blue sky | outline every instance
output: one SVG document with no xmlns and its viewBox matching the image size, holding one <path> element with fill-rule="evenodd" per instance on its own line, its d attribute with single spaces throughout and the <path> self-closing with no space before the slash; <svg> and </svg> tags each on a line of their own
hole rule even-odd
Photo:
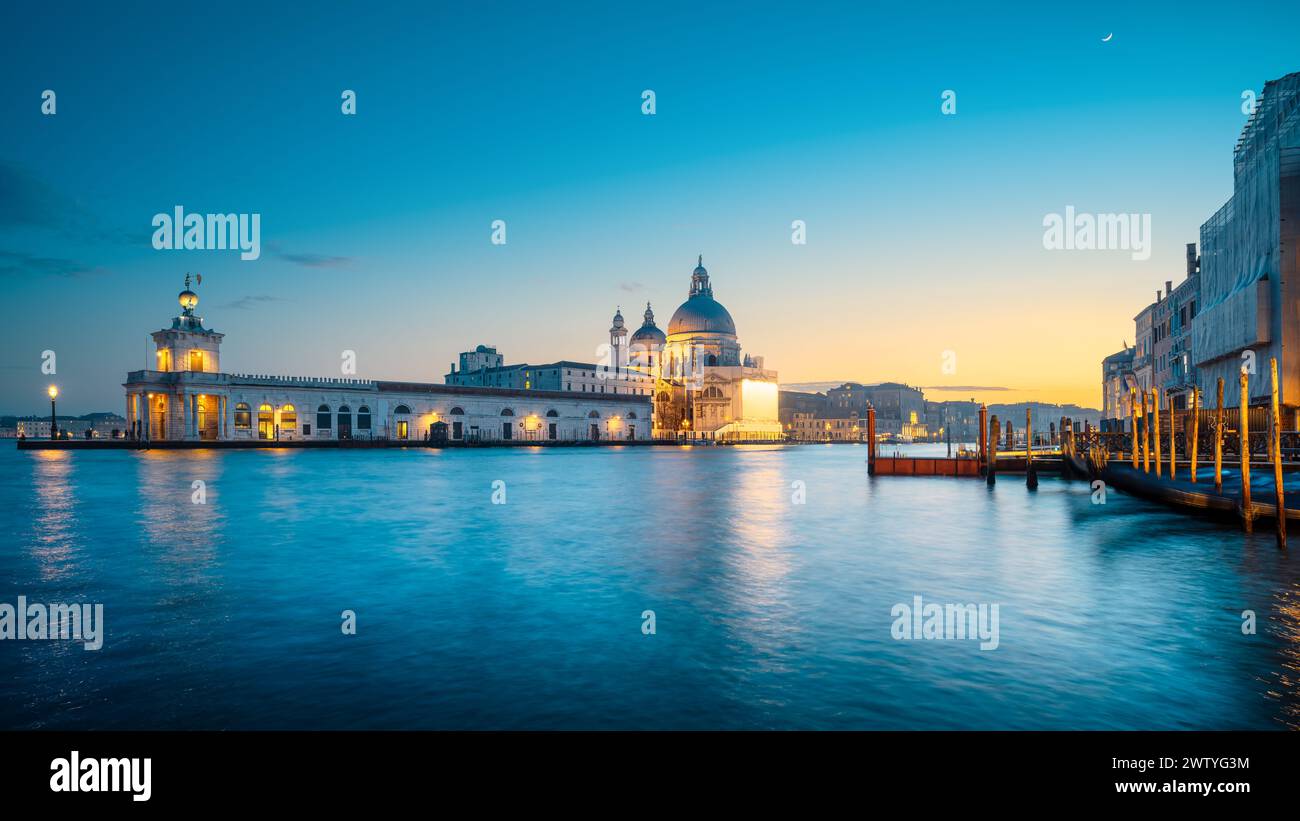
<svg viewBox="0 0 1300 821">
<path fill-rule="evenodd" d="M 57 351 L 62 410 L 120 410 L 124 373 L 144 365 L 148 332 L 168 324 L 185 271 L 202 272 L 200 315 L 226 335 L 222 365 L 236 372 L 337 375 L 341 350 L 356 350 L 360 376 L 439 381 L 459 350 L 496 343 L 511 362 L 593 358 L 617 304 L 633 318 L 652 300 L 662 326 L 685 296 L 696 254 L 703 252 L 718 297 L 734 314 L 744 350 L 765 356 L 786 382 L 849 379 L 1012 388 L 1017 397 L 1098 403 L 1100 359 L 1133 338 L 1132 318 L 1167 279 L 1181 280 L 1183 247 L 1231 192 L 1231 149 L 1243 123 L 1241 92 L 1300 68 L 1300 6 L 1280 4 L 1029 5 L 769 4 L 529 4 L 302 5 L 228 3 L 192 11 L 133 3 L 111 8 L 60 3 L 8 12 L 0 57 L 0 321 L 0 412 L 39 412 L 48 378 L 40 372 L 41 350 Z M 1069 204 L 1083 211 L 1152 213 L 1155 253 L 1143 263 L 1124 252 L 1045 252 L 1041 219 Z M 179 204 L 194 212 L 261 213 L 263 255 L 244 263 L 235 252 L 153 250 L 151 218 Z M 341 90 L 357 91 L 357 116 L 340 114 Z M 507 245 L 490 243 L 492 219 L 507 221 Z M 791 245 L 790 222 L 806 221 L 808 244 Z M 42 116 L 40 93 L 57 91 L 57 115 Z M 957 91 L 957 114 L 940 114 L 943 90 Z M 943 350 L 958 353 L 958 373 L 940 374 Z M 641 90 L 656 91 L 657 114 L 641 114 Z"/>
</svg>

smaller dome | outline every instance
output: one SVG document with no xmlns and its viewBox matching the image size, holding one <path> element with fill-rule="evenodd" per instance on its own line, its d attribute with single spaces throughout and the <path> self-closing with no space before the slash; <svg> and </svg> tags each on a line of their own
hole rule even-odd
<svg viewBox="0 0 1300 821">
<path fill-rule="evenodd" d="M 662 345 L 666 343 L 666 337 L 663 331 L 653 324 L 648 326 L 643 326 L 633 333 L 631 340 L 632 344 L 640 343 L 646 345 Z"/>
<path fill-rule="evenodd" d="M 666 343 L 666 337 L 663 331 L 657 327 L 651 305 L 648 301 L 643 317 L 643 324 L 632 336 L 630 341 L 634 344 L 640 344 L 647 348 L 661 346 Z"/>
<path fill-rule="evenodd" d="M 187 288 L 178 294 L 178 301 L 181 307 L 187 311 L 192 311 L 196 306 L 198 302 L 197 294 Z"/>
</svg>

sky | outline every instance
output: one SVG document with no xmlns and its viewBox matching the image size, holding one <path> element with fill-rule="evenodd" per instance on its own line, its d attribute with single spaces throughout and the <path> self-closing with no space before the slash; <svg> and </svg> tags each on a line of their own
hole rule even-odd
<svg viewBox="0 0 1300 821">
<path fill-rule="evenodd" d="M 1100 404 L 1101 359 L 1134 341 L 1133 318 L 1166 282 L 1184 278 L 1184 247 L 1231 194 L 1232 148 L 1244 122 L 1242 93 L 1300 68 L 1300 3 L 1025 4 L 767 3 L 331 4 L 97 5 L 52 2 L 7 10 L 0 67 L 0 413 L 41 413 L 48 383 L 59 384 L 61 414 L 122 409 L 125 373 L 145 366 L 150 332 L 169 325 L 186 271 L 203 274 L 198 313 L 224 336 L 222 366 L 228 372 L 339 376 L 342 351 L 355 351 L 358 377 L 440 382 L 459 352 L 492 343 L 512 362 L 594 361 L 618 305 L 634 328 L 649 300 L 662 328 L 686 296 L 697 255 L 702 254 L 717 298 L 733 315 L 744 352 L 763 356 L 784 383 L 895 380 L 925 387 L 928 398 Z M 235 250 L 155 250 L 153 216 L 179 206 L 188 212 L 260 214 L 261 258 L 245 262 Z M 1080 212 L 1150 214 L 1152 252 L 1044 249 L 1044 217 L 1070 206 Z M 343 90 L 356 91 L 356 114 L 341 112 Z M 45 350 L 56 352 L 56 375 L 41 372 Z M 493 220 L 506 222 L 505 244 L 493 244 Z M 793 221 L 806 225 L 806 244 L 791 242 Z M 44 90 L 55 91 L 55 114 L 42 114 Z M 655 91 L 655 114 L 643 114 L 643 90 Z M 955 114 L 942 111 L 947 90 L 955 93 Z"/>
</svg>

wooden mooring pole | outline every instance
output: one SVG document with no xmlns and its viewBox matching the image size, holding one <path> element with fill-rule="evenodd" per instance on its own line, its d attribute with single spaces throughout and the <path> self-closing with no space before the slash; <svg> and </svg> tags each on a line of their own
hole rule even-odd
<svg viewBox="0 0 1300 821">
<path fill-rule="evenodd" d="M 1192 391 L 1192 407 L 1190 455 L 1191 482 L 1196 484 L 1197 480 L 1199 433 L 1199 388 L 1194 387 Z"/>
<path fill-rule="evenodd" d="M 1136 388 L 1130 388 L 1130 394 L 1131 427 L 1132 447 L 1132 467 L 1136 470 L 1139 465 L 1139 451 L 1137 404 Z"/>
<path fill-rule="evenodd" d="M 1215 492 L 1222 494 L 1222 455 L 1224 416 L 1224 382 L 1221 377 L 1217 379 L 1216 398 L 1216 417 L 1214 427 L 1215 460 L 1214 469 Z"/>
<path fill-rule="evenodd" d="M 1169 416 L 1169 477 L 1172 482 L 1176 477 L 1176 443 L 1177 415 L 1174 402 L 1174 396 L 1170 393 L 1167 397 Z"/>
<path fill-rule="evenodd" d="M 1038 479 L 1035 468 L 1033 464 L 1032 441 L 1033 437 L 1032 418 L 1032 410 L 1026 406 L 1026 485 L 1028 489 L 1033 490 L 1038 487 Z"/>
<path fill-rule="evenodd" d="M 996 466 L 998 442 L 1000 430 L 997 414 L 991 416 L 989 424 L 988 449 L 988 465 L 986 473 L 986 482 L 988 486 L 994 486 L 996 479 Z"/>
<path fill-rule="evenodd" d="M 988 466 L 987 438 L 988 434 L 987 423 L 987 405 L 982 403 L 979 409 L 979 429 L 978 433 L 979 463 L 979 469 L 986 474 Z"/>
<path fill-rule="evenodd" d="M 1240 466 L 1242 487 L 1241 494 L 1241 514 L 1245 531 L 1250 533 L 1253 529 L 1253 509 L 1251 500 L 1249 427 L 1248 410 L 1249 397 L 1248 390 L 1248 375 L 1244 366 L 1240 373 L 1239 396 L 1240 394 L 1239 411 L 1240 415 L 1239 424 L 1240 454 L 1241 462 Z"/>
<path fill-rule="evenodd" d="M 1162 456 L 1160 436 L 1160 419 L 1159 396 L 1158 389 L 1152 388 L 1152 394 L 1153 416 L 1153 436 L 1154 458 L 1157 478 L 1162 476 Z"/>
<path fill-rule="evenodd" d="M 1278 547 L 1285 550 L 1287 541 L 1286 524 L 1285 490 L 1283 476 L 1282 459 L 1280 451 L 1280 435 L 1281 421 L 1280 417 L 1277 360 L 1270 357 L 1271 379 L 1271 393 L 1270 438 L 1273 462 L 1276 503 L 1276 535 Z"/>
<path fill-rule="evenodd" d="M 868 459 L 868 475 L 873 477 L 876 473 L 877 467 L 877 449 L 876 426 L 875 410 L 873 406 L 868 403 L 867 412 Z"/>
<path fill-rule="evenodd" d="M 1147 401 L 1147 393 L 1144 389 L 1141 394 L 1141 404 L 1142 408 L 1141 429 L 1142 469 L 1144 473 L 1149 473 L 1149 419 Z"/>
</svg>

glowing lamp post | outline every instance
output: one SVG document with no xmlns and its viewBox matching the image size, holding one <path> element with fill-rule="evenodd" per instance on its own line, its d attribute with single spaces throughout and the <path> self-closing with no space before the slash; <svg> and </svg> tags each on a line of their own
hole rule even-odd
<svg viewBox="0 0 1300 821">
<path fill-rule="evenodd" d="M 51 403 L 51 426 L 50 430 L 51 436 L 51 440 L 57 439 L 56 404 L 56 398 L 58 394 L 58 388 L 54 385 L 50 385 L 48 389 L 48 393 Z"/>
</svg>

